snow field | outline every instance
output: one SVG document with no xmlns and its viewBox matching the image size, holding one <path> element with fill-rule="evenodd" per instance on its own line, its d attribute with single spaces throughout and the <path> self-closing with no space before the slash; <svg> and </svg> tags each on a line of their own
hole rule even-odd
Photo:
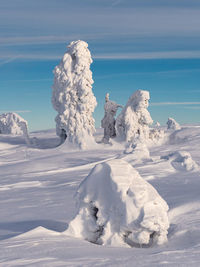
<svg viewBox="0 0 200 267">
<path fill-rule="evenodd" d="M 1 216 L 0 225 L 0 266 L 9 266 L 164 266 L 198 266 L 200 261 L 200 210 L 199 206 L 200 200 L 199 188 L 200 184 L 200 175 L 198 170 L 187 170 L 183 168 L 175 168 L 172 164 L 171 158 L 160 158 L 181 151 L 189 152 L 193 161 L 200 165 L 199 145 L 200 141 L 200 127 L 189 126 L 168 134 L 168 139 L 165 143 L 148 147 L 150 154 L 150 159 L 134 159 L 134 154 L 128 154 L 130 163 L 144 180 L 148 181 L 168 204 L 169 208 L 169 217 L 168 242 L 158 246 L 155 244 L 147 248 L 100 246 L 81 239 L 67 236 L 66 231 L 70 222 L 76 216 L 79 209 L 76 205 L 74 197 L 81 183 L 88 175 L 94 166 L 108 160 L 120 158 L 126 161 L 123 145 L 119 145 L 113 141 L 113 146 L 100 144 L 94 150 L 81 151 L 70 148 L 64 144 L 60 147 L 51 148 L 59 142 L 54 131 L 31 133 L 30 138 L 37 137 L 38 148 L 27 147 L 22 137 L 0 135 L 0 204 L 0 212 Z M 100 140 L 103 136 L 101 131 L 96 138 Z"/>
</svg>

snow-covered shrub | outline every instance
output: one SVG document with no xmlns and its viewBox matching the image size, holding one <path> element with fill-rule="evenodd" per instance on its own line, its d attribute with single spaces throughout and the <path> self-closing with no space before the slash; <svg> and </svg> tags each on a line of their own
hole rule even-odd
<svg viewBox="0 0 200 267">
<path fill-rule="evenodd" d="M 153 121 L 147 109 L 149 104 L 148 102 L 150 98 L 149 93 L 148 91 L 141 90 L 137 90 L 129 99 L 125 107 L 124 107 L 119 115 L 116 120 L 116 125 L 117 135 L 121 137 L 127 141 L 125 142 L 132 143 L 133 143 L 135 139 L 139 137 L 141 139 L 140 140 L 144 141 L 149 139 L 149 125 L 153 123 Z"/>
<path fill-rule="evenodd" d="M 150 140 L 154 142 L 155 143 L 160 143 L 160 141 L 162 141 L 164 137 L 164 130 L 157 128 L 153 129 L 150 129 L 149 136 Z"/>
<path fill-rule="evenodd" d="M 67 137 L 70 143 L 76 144 L 81 148 L 85 148 L 87 144 L 94 141 L 93 134 L 95 130 L 92 114 L 96 105 L 96 99 L 92 91 L 92 83 L 93 85 L 92 73 L 90 69 L 90 65 L 92 61 L 91 55 L 86 42 L 79 40 L 70 43 L 67 51 L 64 55 L 59 65 L 54 68 L 54 79 L 52 101 L 53 106 L 58 113 L 56 119 L 56 132 L 63 142 Z"/>
<path fill-rule="evenodd" d="M 81 183 L 77 192 L 78 204 L 78 212 L 74 219 L 69 224 L 66 234 L 72 236 L 85 239 L 91 242 L 103 245 L 120 246 L 140 246 L 145 245 L 149 246 L 153 243 L 161 244 L 167 240 L 167 233 L 169 225 L 167 213 L 168 209 L 167 203 L 162 199 L 158 193 L 149 183 L 145 181 L 133 167 L 125 161 L 121 159 L 115 159 L 96 165 L 82 183 Z"/>
<path fill-rule="evenodd" d="M 167 125 L 167 129 L 172 130 L 177 130 L 181 129 L 180 125 L 175 121 L 176 120 L 172 118 L 168 118 Z"/>
<path fill-rule="evenodd" d="M 124 154 L 134 154 L 130 156 L 132 160 L 137 159 L 137 160 L 146 159 L 150 158 L 150 153 L 148 148 L 146 144 L 142 142 L 139 139 L 137 140 L 133 143 L 127 145 L 124 151 Z M 124 155 L 123 156 L 124 158 Z"/>
<path fill-rule="evenodd" d="M 103 118 L 101 121 L 101 125 L 103 129 L 104 127 L 104 134 L 103 141 L 104 143 L 108 143 L 110 138 L 114 137 L 116 136 L 115 123 L 116 122 L 115 117 L 117 110 L 119 107 L 123 107 L 122 106 L 113 101 L 109 100 L 109 94 L 107 93 L 105 98 L 105 102 L 104 109 L 105 113 Z"/>
<path fill-rule="evenodd" d="M 28 130 L 27 121 L 17 114 L 12 112 L 8 112 L 10 113 L 4 113 L 0 115 L 0 134 L 5 134 L 20 135 L 24 135 L 25 140 L 27 144 L 30 144 L 29 136 L 28 134 Z"/>
<path fill-rule="evenodd" d="M 192 158 L 190 153 L 186 151 L 179 151 L 172 153 L 166 156 L 163 156 L 160 158 L 170 160 L 173 167 L 178 170 L 189 171 L 199 171 L 200 169 L 198 165 Z"/>
</svg>

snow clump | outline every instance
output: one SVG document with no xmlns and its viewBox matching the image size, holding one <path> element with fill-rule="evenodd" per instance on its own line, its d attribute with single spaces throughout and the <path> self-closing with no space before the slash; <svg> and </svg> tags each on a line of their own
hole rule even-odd
<svg viewBox="0 0 200 267">
<path fill-rule="evenodd" d="M 148 102 L 150 98 L 149 93 L 148 91 L 141 90 L 137 90 L 129 99 L 126 105 L 122 110 L 118 117 L 117 116 L 116 125 L 117 135 L 122 137 L 124 139 L 129 143 L 133 143 L 135 139 L 139 138 L 144 141 L 149 139 L 149 127 L 153 122 L 153 121 L 147 109 L 149 104 Z"/>
<path fill-rule="evenodd" d="M 175 121 L 176 120 L 172 118 L 168 118 L 167 125 L 167 129 L 170 130 L 180 130 L 181 128 L 179 124 Z"/>
<path fill-rule="evenodd" d="M 94 120 L 92 116 L 97 103 L 94 95 L 92 91 L 92 83 L 93 85 L 92 73 L 90 69 L 90 65 L 92 61 L 91 55 L 86 42 L 79 40 L 70 43 L 67 51 L 64 55 L 59 65 L 54 68 L 54 80 L 52 98 L 52 102 L 53 106 L 58 113 L 56 120 L 56 130 L 58 137 L 59 135 L 63 143 L 67 137 L 69 142 L 77 145 L 82 149 L 86 148 L 88 144 L 94 142 L 93 134 L 95 131 Z"/>
<path fill-rule="evenodd" d="M 115 159 L 96 165 L 80 185 L 77 192 L 78 204 L 78 212 L 74 219 L 69 224 L 66 234 L 74 237 L 81 238 L 100 245 L 123 246 L 134 246 L 138 247 L 145 246 L 150 246 L 152 243 L 161 244 L 167 241 L 167 236 L 169 225 L 167 212 L 168 206 L 158 193 L 149 183 L 145 181 L 133 167 L 125 161 L 121 159 Z"/>
<path fill-rule="evenodd" d="M 163 156 L 160 158 L 170 160 L 173 167 L 178 170 L 183 171 L 199 171 L 200 169 L 198 165 L 192 158 L 190 153 L 186 151 L 179 151 L 170 154 L 166 156 Z"/>
<path fill-rule="evenodd" d="M 156 128 L 159 128 L 161 126 L 159 122 L 156 122 L 155 125 Z"/>
<path fill-rule="evenodd" d="M 10 113 L 4 113 L 0 115 L 0 134 L 4 134 L 19 135 L 23 135 L 27 144 L 30 144 L 29 136 L 28 134 L 28 130 L 27 121 L 17 114 L 12 112 L 8 112 Z"/>
<path fill-rule="evenodd" d="M 105 98 L 105 102 L 104 109 L 105 113 L 103 118 L 101 121 L 101 127 L 104 128 L 104 134 L 103 141 L 104 143 L 108 143 L 110 138 L 112 138 L 116 136 L 115 123 L 116 123 L 115 116 L 118 108 L 122 106 L 113 101 L 112 102 L 109 98 L 109 94 L 107 93 Z"/>
</svg>

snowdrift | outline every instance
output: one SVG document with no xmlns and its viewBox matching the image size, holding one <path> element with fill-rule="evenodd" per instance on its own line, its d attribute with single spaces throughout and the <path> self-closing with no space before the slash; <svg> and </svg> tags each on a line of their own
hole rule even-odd
<svg viewBox="0 0 200 267">
<path fill-rule="evenodd" d="M 78 212 L 74 219 L 70 222 L 68 229 L 66 230 L 66 234 L 74 237 L 81 238 L 100 245 L 123 246 L 149 246 L 153 243 L 162 244 L 167 240 L 167 236 L 169 225 L 167 213 L 168 209 L 167 203 L 162 199 L 158 193 L 149 183 L 145 181 L 133 167 L 125 161 L 121 159 L 115 159 L 96 165 L 80 185 L 77 193 L 78 205 Z"/>
</svg>

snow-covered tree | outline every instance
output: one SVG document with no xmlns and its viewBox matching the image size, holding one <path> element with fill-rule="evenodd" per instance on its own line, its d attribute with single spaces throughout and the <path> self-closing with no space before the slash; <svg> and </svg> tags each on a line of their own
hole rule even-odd
<svg viewBox="0 0 200 267">
<path fill-rule="evenodd" d="M 130 143 L 134 143 L 136 139 L 144 140 L 148 140 L 149 138 L 149 127 L 153 122 L 153 121 L 147 109 L 149 104 L 148 102 L 150 98 L 149 93 L 148 91 L 141 90 L 137 90 L 129 99 L 125 107 L 124 107 L 119 115 L 116 120 L 116 125 L 117 135 L 121 137 L 126 140 L 126 142 Z"/>
<path fill-rule="evenodd" d="M 79 40 L 70 43 L 67 51 L 64 55 L 59 65 L 54 68 L 54 79 L 52 101 L 53 106 L 58 113 L 56 120 L 56 131 L 58 136 L 60 136 L 62 143 L 67 138 L 71 143 L 76 144 L 83 149 L 91 142 L 94 142 L 93 134 L 95 130 L 94 121 L 92 114 L 97 103 L 94 95 L 92 91 L 92 83 L 93 85 L 92 73 L 90 69 L 90 65 L 92 61 L 91 55 L 86 42 Z"/>
<path fill-rule="evenodd" d="M 153 187 L 153 186 L 146 182 L 132 166 L 122 159 L 115 159 L 96 165 L 80 185 L 76 195 L 78 199 L 78 211 L 75 217 L 69 224 L 66 234 L 74 237 L 81 238 L 100 245 L 123 246 L 134 246 L 151 245 L 152 243 L 161 244 L 167 241 L 167 235 L 169 224 L 167 212 L 169 208 L 167 204 Z"/>
<path fill-rule="evenodd" d="M 17 114 L 12 112 L 8 112 L 10 113 L 4 113 L 0 115 L 0 134 L 6 134 L 19 135 L 23 135 L 27 144 L 29 145 L 30 143 L 28 132 L 28 130 L 27 121 Z"/>
<path fill-rule="evenodd" d="M 159 128 L 161 126 L 159 122 L 156 122 L 155 125 L 156 128 Z"/>
<path fill-rule="evenodd" d="M 175 121 L 176 120 L 172 118 L 168 118 L 167 125 L 167 129 L 172 130 L 177 130 L 181 129 L 180 125 Z"/>
<path fill-rule="evenodd" d="M 109 94 L 107 92 L 105 99 L 104 111 L 105 111 L 104 117 L 101 121 L 101 125 L 103 129 L 104 127 L 104 134 L 103 141 L 104 143 L 108 143 L 110 138 L 114 137 L 116 136 L 115 123 L 116 122 L 115 117 L 117 110 L 119 107 L 123 107 L 122 106 L 113 101 L 112 102 L 109 98 Z"/>
</svg>

